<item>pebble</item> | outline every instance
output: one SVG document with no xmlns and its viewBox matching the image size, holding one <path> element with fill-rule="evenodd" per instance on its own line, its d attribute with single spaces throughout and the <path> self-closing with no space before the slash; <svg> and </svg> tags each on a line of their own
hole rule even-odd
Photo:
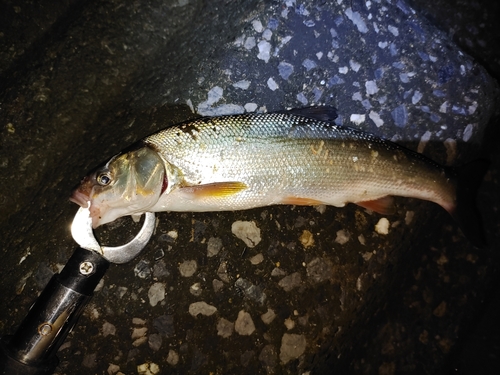
<svg viewBox="0 0 500 375">
<path fill-rule="evenodd" d="M 264 259 L 263 255 L 264 254 L 260 253 L 250 258 L 250 263 L 253 265 L 257 265 L 261 263 Z"/>
<path fill-rule="evenodd" d="M 154 351 L 158 351 L 161 347 L 162 343 L 162 336 L 159 334 L 156 333 L 149 335 L 148 342 L 149 347 Z"/>
<path fill-rule="evenodd" d="M 214 292 L 216 292 L 216 293 L 222 289 L 223 285 L 224 285 L 222 281 L 217 279 L 215 279 L 212 281 Z"/>
<path fill-rule="evenodd" d="M 148 330 L 148 328 L 146 327 L 134 327 L 131 336 L 131 338 L 134 340 L 145 336 Z"/>
<path fill-rule="evenodd" d="M 189 261 L 185 261 L 179 265 L 179 271 L 182 277 L 190 277 L 194 275 L 194 274 L 197 270 L 197 264 L 196 260 L 187 260 Z"/>
<path fill-rule="evenodd" d="M 306 269 L 308 277 L 312 279 L 313 282 L 318 283 L 322 282 L 328 279 L 332 274 L 332 268 L 324 259 L 320 258 L 315 258 L 310 262 L 306 265 Z"/>
<path fill-rule="evenodd" d="M 274 91 L 279 88 L 279 87 L 275 80 L 271 77 L 267 80 L 267 84 L 270 90 L 273 91 Z"/>
<path fill-rule="evenodd" d="M 300 273 L 296 272 L 292 274 L 287 276 L 280 280 L 281 281 L 277 284 L 281 287 L 282 287 L 284 291 L 288 292 L 301 285 L 301 277 Z"/>
<path fill-rule="evenodd" d="M 189 309 L 189 313 L 194 317 L 195 317 L 200 314 L 206 316 L 210 316 L 214 314 L 217 310 L 218 309 L 214 306 L 210 305 L 203 301 L 199 301 L 201 302 L 197 302 L 190 304 Z"/>
<path fill-rule="evenodd" d="M 261 241 L 261 237 L 260 230 L 253 221 L 235 221 L 232 225 L 231 229 L 233 234 L 238 238 L 244 241 L 247 246 L 251 248 L 255 247 Z"/>
<path fill-rule="evenodd" d="M 338 232 L 337 230 L 335 242 L 340 244 L 342 245 L 348 242 L 350 238 L 350 236 L 348 232 L 344 230 L 339 230 Z"/>
<path fill-rule="evenodd" d="M 167 363 L 173 366 L 174 366 L 178 363 L 179 359 L 179 355 L 173 350 L 169 350 L 167 357 Z"/>
<path fill-rule="evenodd" d="M 251 335 L 255 330 L 255 326 L 251 317 L 251 315 L 243 310 L 239 310 L 238 316 L 235 323 L 235 330 L 238 334 L 243 335 Z"/>
<path fill-rule="evenodd" d="M 304 247 L 305 249 L 314 245 L 314 239 L 313 235 L 310 231 L 306 230 L 304 230 L 299 238 L 299 240 Z"/>
<path fill-rule="evenodd" d="M 140 278 L 143 279 L 149 278 L 151 275 L 151 270 L 149 261 L 142 259 L 134 268 L 134 275 Z"/>
<path fill-rule="evenodd" d="M 165 284 L 163 283 L 157 282 L 152 285 L 148 291 L 148 296 L 150 305 L 154 307 L 155 306 L 161 301 L 165 299 Z"/>
<path fill-rule="evenodd" d="M 144 363 L 137 366 L 137 371 L 139 375 L 155 375 L 160 373 L 160 369 L 158 365 L 152 362 L 150 363 Z"/>
<path fill-rule="evenodd" d="M 286 273 L 282 268 L 276 267 L 271 271 L 271 276 L 278 277 L 280 277 L 286 275 Z"/>
<path fill-rule="evenodd" d="M 117 365 L 113 364 L 109 364 L 107 371 L 108 375 L 113 375 L 117 373 L 120 371 L 120 367 Z"/>
<path fill-rule="evenodd" d="M 284 80 L 288 80 L 288 79 L 293 72 L 294 70 L 294 68 L 292 64 L 285 62 L 280 62 L 278 66 L 278 71 L 280 75 Z"/>
<path fill-rule="evenodd" d="M 116 331 L 116 327 L 112 324 L 108 322 L 105 322 L 102 327 L 102 333 L 104 337 L 108 336 L 109 335 L 115 335 Z"/>
<path fill-rule="evenodd" d="M 271 44 L 268 42 L 264 40 L 258 43 L 257 46 L 259 50 L 257 57 L 258 58 L 265 61 L 266 63 L 269 61 L 270 57 Z"/>
<path fill-rule="evenodd" d="M 287 318 L 286 320 L 285 318 L 284 324 L 288 331 L 289 330 L 290 330 L 294 328 L 295 326 L 295 321 L 294 323 L 293 319 Z"/>
<path fill-rule="evenodd" d="M 276 372 L 274 370 L 277 364 L 277 354 L 275 349 L 273 345 L 269 344 L 262 349 L 262 350 L 259 356 L 259 360 L 267 371 L 268 374 L 272 374 Z"/>
<path fill-rule="evenodd" d="M 159 333 L 167 337 L 173 336 L 175 332 L 174 319 L 173 315 L 161 315 L 153 320 L 153 326 L 158 332 Z"/>
<path fill-rule="evenodd" d="M 266 294 L 262 292 L 262 288 L 253 284 L 247 280 L 242 278 L 238 278 L 235 283 L 235 287 L 239 288 L 245 295 L 249 299 L 262 304 L 266 301 Z"/>
<path fill-rule="evenodd" d="M 275 319 L 276 315 L 276 314 L 272 309 L 268 308 L 267 312 L 261 315 L 261 320 L 267 325 L 268 325 Z"/>
<path fill-rule="evenodd" d="M 306 346 L 306 339 L 304 335 L 292 334 L 285 333 L 282 338 L 282 340 L 279 357 L 282 363 L 285 364 L 294 359 L 298 358 L 305 352 Z"/>
<path fill-rule="evenodd" d="M 387 235 L 389 232 L 390 221 L 386 218 L 381 218 L 375 226 L 375 231 L 380 234 L 385 235 Z"/>
<path fill-rule="evenodd" d="M 218 321 L 217 326 L 217 335 L 222 336 L 220 337 L 226 338 L 231 336 L 234 330 L 234 323 L 224 318 L 222 318 Z"/>
<path fill-rule="evenodd" d="M 146 320 L 139 318 L 136 317 L 132 319 L 132 323 L 136 325 L 142 325 L 146 324 Z"/>
<path fill-rule="evenodd" d="M 198 282 L 190 286 L 190 293 L 195 296 L 200 296 L 202 293 L 201 284 Z"/>
</svg>

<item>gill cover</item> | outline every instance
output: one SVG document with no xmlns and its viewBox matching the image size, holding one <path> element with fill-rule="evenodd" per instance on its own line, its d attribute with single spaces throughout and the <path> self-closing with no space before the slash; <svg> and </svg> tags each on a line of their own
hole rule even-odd
<svg viewBox="0 0 500 375">
<path fill-rule="evenodd" d="M 149 147 L 145 146 L 125 152 L 114 157 L 103 167 L 95 172 L 92 192 L 90 196 L 90 210 L 94 228 L 98 226 L 112 221 L 122 216 L 143 213 L 156 204 L 162 191 L 165 175 L 164 165 L 159 155 Z"/>
</svg>

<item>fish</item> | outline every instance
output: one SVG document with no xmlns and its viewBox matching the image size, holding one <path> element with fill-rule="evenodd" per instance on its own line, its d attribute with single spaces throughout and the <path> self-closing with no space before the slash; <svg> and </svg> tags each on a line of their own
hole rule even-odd
<svg viewBox="0 0 500 375">
<path fill-rule="evenodd" d="M 441 165 L 421 154 L 390 141 L 360 130 L 336 124 L 337 110 L 332 107 L 310 107 L 270 113 L 230 115 L 213 117 L 203 117 L 168 127 L 144 138 L 128 147 L 88 174 L 72 193 L 70 200 L 89 209 L 94 228 L 128 215 L 138 216 L 144 213 L 169 211 L 184 212 L 233 211 L 273 205 L 327 205 L 339 207 L 352 203 L 384 215 L 394 214 L 395 210 L 393 196 L 413 198 L 434 202 L 444 208 L 458 223 L 464 234 L 480 248 L 485 244 L 480 217 L 474 201 L 479 184 L 471 188 L 470 183 L 461 184 L 471 180 L 471 174 L 485 173 L 484 166 L 472 165 L 463 172 Z"/>
</svg>

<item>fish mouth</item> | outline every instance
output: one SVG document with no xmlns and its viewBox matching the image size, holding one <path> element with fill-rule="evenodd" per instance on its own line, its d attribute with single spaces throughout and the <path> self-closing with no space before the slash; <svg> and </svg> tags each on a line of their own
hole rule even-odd
<svg viewBox="0 0 500 375">
<path fill-rule="evenodd" d="M 79 190 L 75 190 L 72 195 L 69 199 L 70 201 L 79 205 L 84 208 L 88 208 L 90 201 L 90 197 Z"/>
</svg>

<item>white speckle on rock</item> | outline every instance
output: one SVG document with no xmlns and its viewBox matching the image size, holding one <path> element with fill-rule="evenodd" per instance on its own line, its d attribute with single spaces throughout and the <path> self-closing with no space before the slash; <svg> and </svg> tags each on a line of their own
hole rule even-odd
<svg viewBox="0 0 500 375">
<path fill-rule="evenodd" d="M 416 104 L 420 101 L 423 96 L 421 92 L 417 90 L 416 90 L 413 95 L 412 98 L 412 104 Z"/>
<path fill-rule="evenodd" d="M 448 102 L 446 101 L 442 103 L 440 107 L 439 112 L 444 113 L 448 112 L 447 111 L 448 106 Z"/>
<path fill-rule="evenodd" d="M 235 221 L 232 225 L 231 229 L 233 234 L 238 238 L 244 241 L 247 246 L 251 248 L 255 247 L 261 240 L 260 230 L 253 221 L 249 222 L 250 221 Z"/>
<path fill-rule="evenodd" d="M 265 61 L 266 63 L 269 61 L 270 57 L 271 44 L 267 41 L 263 40 L 264 41 L 260 41 L 257 46 L 259 50 L 257 57 L 258 58 Z"/>
<path fill-rule="evenodd" d="M 344 74 L 346 74 L 348 71 L 348 67 L 346 66 L 342 67 L 341 67 L 338 69 L 339 73 Z"/>
<path fill-rule="evenodd" d="M 388 29 L 394 36 L 398 36 L 399 35 L 399 31 L 398 28 L 391 25 L 390 26 L 389 24 Z"/>
<path fill-rule="evenodd" d="M 275 312 L 271 309 L 268 308 L 267 312 L 261 315 L 261 320 L 267 325 L 268 325 L 274 320 L 276 316 Z"/>
<path fill-rule="evenodd" d="M 369 114 L 369 118 L 373 121 L 376 126 L 379 127 L 383 125 L 384 123 L 384 122 L 381 118 L 379 114 L 380 113 L 374 112 L 372 109 Z"/>
<path fill-rule="evenodd" d="M 267 84 L 270 90 L 275 91 L 279 87 L 278 85 L 272 77 L 271 77 L 267 80 Z"/>
<path fill-rule="evenodd" d="M 207 94 L 207 104 L 210 105 L 214 104 L 220 100 L 223 96 L 223 90 L 221 87 L 217 86 L 214 86 Z"/>
<path fill-rule="evenodd" d="M 294 328 L 295 327 L 295 323 L 292 318 L 287 318 L 286 320 L 285 318 L 284 324 L 288 331 L 289 330 L 290 330 Z"/>
<path fill-rule="evenodd" d="M 244 106 L 233 104 L 226 104 L 216 107 L 207 106 L 206 102 L 202 102 L 197 106 L 197 111 L 200 115 L 207 116 L 218 116 L 236 114 L 241 114 L 245 112 Z"/>
<path fill-rule="evenodd" d="M 257 265 L 261 263 L 264 259 L 263 255 L 264 254 L 260 253 L 250 258 L 250 263 L 253 265 Z"/>
<path fill-rule="evenodd" d="M 252 334 L 255 330 L 255 326 L 251 317 L 251 315 L 243 310 L 239 310 L 238 316 L 235 323 L 235 330 L 238 334 L 247 336 Z"/>
<path fill-rule="evenodd" d="M 361 123 L 365 122 L 365 115 L 363 114 L 351 114 L 350 119 L 350 121 L 356 124 L 356 125 L 360 125 Z"/>
<path fill-rule="evenodd" d="M 348 242 L 350 238 L 350 236 L 348 232 L 344 230 L 339 230 L 338 232 L 337 230 L 336 237 L 335 242 L 336 242 L 342 245 Z"/>
<path fill-rule="evenodd" d="M 476 110 L 478 107 L 478 106 L 477 102 L 474 101 L 468 108 L 469 115 L 470 115 L 474 114 Z"/>
<path fill-rule="evenodd" d="M 256 46 L 256 42 L 255 37 L 249 37 L 245 40 L 244 44 L 244 48 L 248 50 L 250 50 Z"/>
<path fill-rule="evenodd" d="M 358 237 L 358 242 L 359 240 L 360 244 L 365 245 L 365 238 L 363 234 L 360 234 Z"/>
<path fill-rule="evenodd" d="M 321 60 L 321 59 L 323 56 L 323 52 L 317 52 L 316 55 L 317 59 L 320 60 Z"/>
<path fill-rule="evenodd" d="M 173 239 L 176 240 L 178 237 L 178 232 L 176 230 L 172 230 L 168 232 L 167 231 L 167 236 L 168 236 Z"/>
<path fill-rule="evenodd" d="M 252 25 L 255 31 L 259 33 L 261 33 L 263 30 L 263 26 L 260 20 L 253 20 L 252 23 Z"/>
<path fill-rule="evenodd" d="M 326 205 L 322 204 L 320 205 L 314 206 L 314 207 L 318 213 L 319 212 L 320 214 L 324 214 L 326 211 Z"/>
<path fill-rule="evenodd" d="M 234 330 L 234 326 L 235 324 L 224 318 L 222 318 L 218 321 L 217 326 L 217 335 L 222 336 L 220 337 L 226 338 L 231 336 Z"/>
<path fill-rule="evenodd" d="M 385 40 L 384 42 L 379 42 L 378 45 L 379 48 L 384 49 L 388 46 L 388 44 Z"/>
<path fill-rule="evenodd" d="M 179 265 L 179 269 L 180 273 L 183 277 L 190 277 L 194 275 L 194 274 L 197 270 L 197 264 L 196 260 L 187 260 L 189 261 L 185 261 Z"/>
<path fill-rule="evenodd" d="M 379 91 L 378 87 L 375 81 L 371 80 L 365 82 L 365 86 L 367 95 L 373 95 Z"/>
<path fill-rule="evenodd" d="M 463 133 L 463 137 L 462 138 L 464 142 L 468 142 L 472 136 L 473 132 L 474 126 L 473 124 L 468 124 L 465 129 Z"/>
<path fill-rule="evenodd" d="M 250 112 L 255 112 L 255 111 L 258 107 L 259 106 L 255 103 L 246 103 L 244 107 L 246 112 L 252 113 Z"/>
<path fill-rule="evenodd" d="M 249 80 L 241 80 L 233 84 L 233 87 L 238 88 L 244 90 L 248 89 L 251 83 Z"/>
<path fill-rule="evenodd" d="M 422 136 L 418 145 L 417 150 L 418 153 L 423 153 L 424 149 L 425 149 L 426 145 L 430 139 L 432 135 L 433 134 L 429 131 L 426 131 Z"/>
<path fill-rule="evenodd" d="M 288 79 L 293 72 L 294 70 L 294 68 L 292 64 L 283 61 L 279 63 L 278 67 L 278 71 L 280 75 L 284 80 L 288 80 Z"/>
<path fill-rule="evenodd" d="M 387 235 L 389 232 L 390 221 L 386 218 L 381 218 L 375 226 L 375 231 L 380 234 L 385 235 Z"/>
<path fill-rule="evenodd" d="M 155 306 L 161 301 L 165 299 L 165 285 L 164 283 L 156 282 L 158 283 L 155 283 L 149 288 L 148 292 L 148 296 L 150 305 L 154 307 Z"/>
<path fill-rule="evenodd" d="M 368 29 L 366 24 L 359 12 L 353 12 L 351 8 L 349 8 L 351 7 L 347 8 L 345 12 L 346 16 L 350 19 L 357 28 L 359 32 L 363 33 L 363 34 L 368 32 Z"/>
<path fill-rule="evenodd" d="M 201 302 L 197 302 L 190 304 L 189 309 L 189 314 L 195 317 L 198 315 L 210 316 L 214 314 L 217 310 L 218 309 L 214 306 L 210 305 L 203 301 L 199 301 Z"/>
<path fill-rule="evenodd" d="M 357 62 L 353 60 L 350 60 L 349 62 L 350 66 L 353 71 L 358 72 L 361 66 L 362 65 Z"/>
<path fill-rule="evenodd" d="M 317 67 L 317 65 L 313 60 L 306 58 L 302 63 L 302 65 L 305 69 L 306 67 L 306 71 L 309 71 Z"/>
<path fill-rule="evenodd" d="M 308 103 L 308 101 L 306 97 L 303 92 L 299 92 L 301 93 L 298 93 L 296 97 L 298 101 L 304 105 L 307 105 Z"/>
<path fill-rule="evenodd" d="M 292 334 L 285 333 L 282 338 L 282 341 L 280 351 L 280 359 L 283 364 L 287 363 L 291 360 L 298 358 L 305 352 L 307 342 L 304 335 Z"/>
<path fill-rule="evenodd" d="M 272 32 L 270 29 L 265 29 L 262 35 L 262 36 L 264 39 L 269 41 L 271 38 L 273 33 Z"/>
</svg>

